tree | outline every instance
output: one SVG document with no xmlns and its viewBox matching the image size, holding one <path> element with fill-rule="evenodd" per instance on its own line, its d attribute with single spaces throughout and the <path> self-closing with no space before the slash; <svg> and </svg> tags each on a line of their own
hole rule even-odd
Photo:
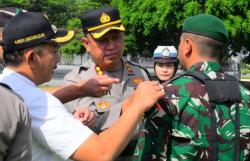
<svg viewBox="0 0 250 161">
<path fill-rule="evenodd" d="M 135 54 L 144 53 L 150 55 L 157 45 L 174 45 L 177 47 L 179 37 L 181 32 L 182 25 L 185 18 L 200 13 L 207 13 L 215 15 L 222 19 L 228 29 L 230 38 L 230 42 L 229 42 L 234 50 L 239 51 L 244 47 L 249 51 L 250 49 L 250 4 L 249 0 L 178 0 L 138 0 L 112 0 L 112 5 L 117 6 L 120 10 L 123 21 L 127 28 L 127 52 Z"/>
</svg>

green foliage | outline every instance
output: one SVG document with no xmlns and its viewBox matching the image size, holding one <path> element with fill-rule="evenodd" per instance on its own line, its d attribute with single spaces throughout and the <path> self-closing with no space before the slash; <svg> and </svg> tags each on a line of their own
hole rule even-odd
<svg viewBox="0 0 250 161">
<path fill-rule="evenodd" d="M 80 40 L 83 36 L 83 34 L 81 28 L 81 24 L 80 19 L 76 18 L 71 18 L 73 19 L 69 19 L 67 23 L 67 29 L 76 31 L 75 32 L 75 40 L 74 40 L 60 48 L 60 52 L 64 54 L 65 55 L 72 55 L 74 54 L 81 55 L 86 52 Z"/>
<path fill-rule="evenodd" d="M 66 45 L 61 47 L 60 49 L 60 53 L 64 53 L 66 55 L 72 55 L 74 54 L 81 55 L 83 52 L 82 53 L 83 49 L 81 42 L 80 44 L 78 40 L 72 40 L 71 42 Z"/>
<path fill-rule="evenodd" d="M 126 51 L 134 54 L 145 53 L 149 56 L 157 45 L 175 45 L 177 48 L 183 22 L 186 17 L 201 13 L 207 13 L 215 15 L 222 19 L 228 29 L 230 38 L 230 43 L 232 48 L 237 51 L 241 50 L 243 46 L 248 50 L 250 50 L 250 0 L 177 0 L 129 0 L 112 0 L 111 4 L 118 7 L 121 13 L 124 24 L 127 26 L 127 32 L 129 43 L 127 43 Z"/>
<path fill-rule="evenodd" d="M 23 8 L 29 4 L 29 0 L 0 0 L 0 6 L 1 8 L 7 6 L 12 6 L 23 7 Z"/>
<path fill-rule="evenodd" d="M 241 66 L 242 67 L 241 72 L 243 75 L 249 74 L 250 72 L 250 66 L 246 64 L 243 63 Z"/>
</svg>

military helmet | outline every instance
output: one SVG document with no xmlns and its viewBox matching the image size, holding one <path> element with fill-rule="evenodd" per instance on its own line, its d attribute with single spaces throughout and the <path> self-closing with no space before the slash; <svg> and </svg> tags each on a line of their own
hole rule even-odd
<svg viewBox="0 0 250 161">
<path fill-rule="evenodd" d="M 178 62 L 177 55 L 177 51 L 175 47 L 173 46 L 157 46 L 157 47 L 154 51 L 153 57 L 154 61 L 154 62 L 158 63 L 156 62 L 163 63 L 173 63 Z"/>
</svg>

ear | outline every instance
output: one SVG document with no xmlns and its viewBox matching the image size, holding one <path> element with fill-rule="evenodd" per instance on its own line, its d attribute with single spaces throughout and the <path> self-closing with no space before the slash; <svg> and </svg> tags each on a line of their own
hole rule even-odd
<svg viewBox="0 0 250 161">
<path fill-rule="evenodd" d="M 26 52 L 24 53 L 24 57 L 23 57 L 25 62 L 31 67 L 29 68 L 35 68 L 33 67 L 37 66 L 37 62 L 39 57 L 37 53 L 36 52 L 35 53 L 33 49 L 29 49 L 23 52 Z"/>
<path fill-rule="evenodd" d="M 89 40 L 85 37 L 84 36 L 81 40 L 81 41 L 83 44 L 87 52 L 91 51 L 90 50 L 90 44 Z"/>
<path fill-rule="evenodd" d="M 184 41 L 184 50 L 185 52 L 184 53 L 186 57 L 191 57 L 192 54 L 193 44 L 192 40 L 190 38 L 186 38 Z"/>
</svg>

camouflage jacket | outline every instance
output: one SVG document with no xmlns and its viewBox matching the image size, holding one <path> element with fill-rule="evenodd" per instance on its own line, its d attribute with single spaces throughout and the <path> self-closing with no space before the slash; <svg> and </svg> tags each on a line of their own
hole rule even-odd
<svg viewBox="0 0 250 161">
<path fill-rule="evenodd" d="M 209 110 L 211 110 L 211 106 L 208 102 L 208 96 L 204 84 L 190 76 L 182 76 L 172 81 L 171 83 L 164 86 L 164 90 L 166 91 L 164 99 L 159 101 L 150 111 L 145 114 L 144 125 L 143 129 L 139 132 L 139 140 L 135 151 L 133 160 L 142 160 L 146 161 L 155 160 L 161 161 L 165 160 L 182 161 L 211 161 L 214 155 L 212 150 L 215 141 L 218 150 L 217 156 L 219 161 L 231 161 L 235 160 L 235 119 L 236 103 L 226 104 L 215 104 L 214 106 L 216 126 L 216 141 L 211 140 L 211 133 L 212 122 Z M 250 93 L 247 89 L 240 85 L 240 89 L 239 116 L 240 119 L 239 124 L 240 141 L 239 142 L 239 157 L 241 161 L 245 160 L 249 160 L 250 142 Z M 204 62 L 193 65 L 188 71 L 199 71 L 207 75 L 212 79 L 224 79 L 224 74 L 219 64 L 215 62 Z"/>
</svg>

